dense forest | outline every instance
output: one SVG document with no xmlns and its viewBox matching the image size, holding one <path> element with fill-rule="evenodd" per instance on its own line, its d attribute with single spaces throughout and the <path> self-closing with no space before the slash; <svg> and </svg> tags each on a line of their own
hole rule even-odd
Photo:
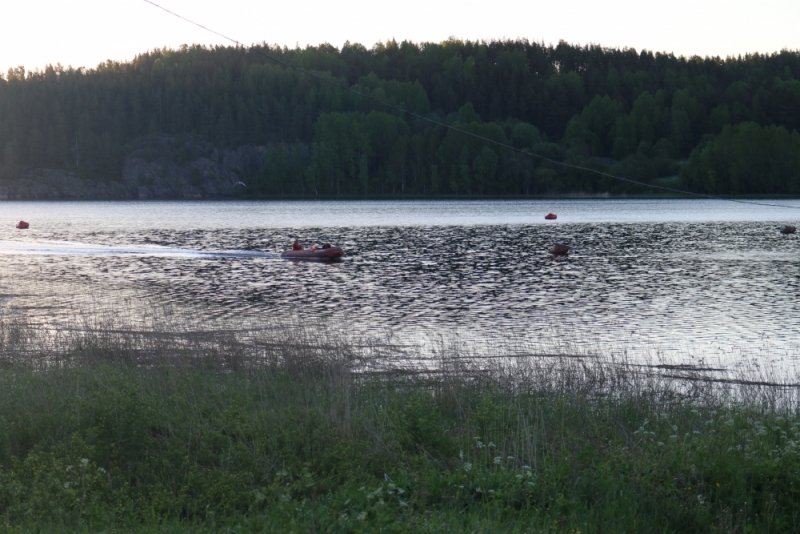
<svg viewBox="0 0 800 534">
<path fill-rule="evenodd" d="M 800 51 L 722 59 L 561 44 L 550 46 L 522 41 L 468 42 L 453 40 L 439 43 L 386 42 L 369 49 L 357 44 L 289 49 L 269 46 L 208 48 L 196 46 L 146 52 L 127 63 L 107 62 L 89 70 L 51 66 L 36 73 L 14 68 L 0 78 L 0 197 L 19 198 L 36 189 L 40 198 L 55 175 L 75 178 L 59 191 L 59 196 L 182 197 L 189 186 L 194 197 L 225 195 L 260 198 L 337 198 L 650 194 L 677 189 L 712 195 L 800 195 Z M 178 186 L 154 188 L 153 183 L 178 179 Z M 210 187 L 216 173 L 231 187 Z"/>
</svg>

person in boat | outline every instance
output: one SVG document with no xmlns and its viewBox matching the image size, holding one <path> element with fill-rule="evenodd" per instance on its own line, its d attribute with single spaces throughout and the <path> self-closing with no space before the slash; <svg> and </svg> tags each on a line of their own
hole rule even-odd
<svg viewBox="0 0 800 534">
<path fill-rule="evenodd" d="M 292 245 L 292 250 L 296 251 L 299 250 L 303 250 L 303 246 L 300 244 L 298 239 L 295 239 L 295 240 Z"/>
</svg>

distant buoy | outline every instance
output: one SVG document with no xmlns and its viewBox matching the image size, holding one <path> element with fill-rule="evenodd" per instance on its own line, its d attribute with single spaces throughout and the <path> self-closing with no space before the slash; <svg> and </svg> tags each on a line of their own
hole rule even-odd
<svg viewBox="0 0 800 534">
<path fill-rule="evenodd" d="M 548 220 L 553 220 L 557 219 L 557 215 L 554 213 L 550 212 L 545 215 L 545 219 Z"/>
<path fill-rule="evenodd" d="M 554 256 L 567 256 L 569 252 L 569 246 L 563 243 L 555 243 L 550 247 L 549 252 Z"/>
<path fill-rule="evenodd" d="M 796 227 L 792 225 L 784 225 L 780 230 L 782 234 L 792 234 L 796 233 Z"/>
<path fill-rule="evenodd" d="M 16 224 L 16 228 L 19 229 L 28 229 L 29 227 L 29 223 L 23 220 L 21 220 Z"/>
</svg>

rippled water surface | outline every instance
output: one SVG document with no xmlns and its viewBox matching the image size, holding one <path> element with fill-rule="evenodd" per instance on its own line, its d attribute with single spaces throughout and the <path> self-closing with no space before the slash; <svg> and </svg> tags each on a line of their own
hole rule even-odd
<svg viewBox="0 0 800 534">
<path fill-rule="evenodd" d="M 769 354 L 777 360 L 794 362 L 800 353 L 800 235 L 781 235 L 778 227 L 800 219 L 800 201 L 780 201 L 784 208 L 720 201 L 590 200 L 584 201 L 414 202 L 264 202 L 130 203 L 0 202 L 0 300 L 5 314 L 15 313 L 55 325 L 81 314 L 169 305 L 197 319 L 233 320 L 244 317 L 257 321 L 291 315 L 314 321 L 333 321 L 362 332 L 392 331 L 399 336 L 458 335 L 465 339 L 539 339 L 572 347 L 635 355 L 644 350 L 674 359 L 716 357 L 734 359 Z M 328 241 L 346 249 L 345 260 L 332 264 L 289 262 L 279 258 L 294 236 L 308 243 Z M 568 258 L 552 258 L 546 251 L 557 240 L 573 247 Z M 19 218 L 31 222 L 30 230 L 18 230 L 13 226 Z M 558 212 L 557 221 L 544 221 L 545 212 Z"/>
</svg>

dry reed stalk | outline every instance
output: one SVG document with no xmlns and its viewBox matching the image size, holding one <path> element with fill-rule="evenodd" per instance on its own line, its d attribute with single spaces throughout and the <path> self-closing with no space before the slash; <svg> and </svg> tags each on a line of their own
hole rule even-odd
<svg viewBox="0 0 800 534">
<path fill-rule="evenodd" d="M 656 405 L 677 402 L 749 404 L 767 410 L 799 408 L 800 387 L 797 377 L 777 376 L 776 370 L 759 369 L 742 372 L 699 366 L 695 367 L 666 364 L 657 357 L 651 361 L 632 361 L 624 355 L 601 356 L 573 346 L 539 344 L 516 340 L 465 343 L 456 336 L 441 338 L 429 345 L 429 355 L 417 354 L 413 345 L 395 343 L 389 334 L 383 338 L 356 338 L 346 329 L 302 322 L 296 318 L 273 320 L 260 324 L 196 324 L 167 309 L 153 309 L 149 314 L 130 317 L 123 314 L 86 314 L 71 324 L 44 327 L 17 317 L 0 317 L 0 365 L 43 369 L 108 363 L 146 367 L 193 367 L 225 372 L 280 368 L 294 381 L 323 381 L 336 391 L 350 392 L 361 381 L 376 377 L 396 383 L 409 380 L 429 382 L 432 392 L 457 412 L 464 412 L 463 399 L 466 392 L 487 389 L 513 394 L 519 393 L 555 397 L 565 396 L 588 401 L 603 399 L 636 399 Z"/>
</svg>

